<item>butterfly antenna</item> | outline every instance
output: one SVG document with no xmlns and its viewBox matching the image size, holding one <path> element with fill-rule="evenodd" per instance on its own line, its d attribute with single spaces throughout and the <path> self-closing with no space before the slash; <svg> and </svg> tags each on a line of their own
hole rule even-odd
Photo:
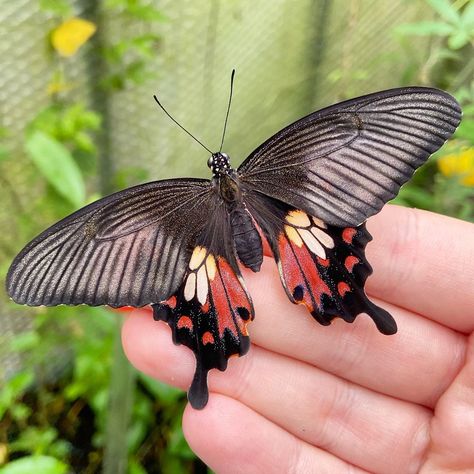
<svg viewBox="0 0 474 474">
<path fill-rule="evenodd" d="M 198 139 L 186 129 L 172 117 L 162 104 L 161 104 L 156 95 L 153 96 L 159 106 L 169 118 L 185 132 L 198 143 L 212 155 L 214 153 L 207 147 Z"/>
<path fill-rule="evenodd" d="M 227 124 L 231 105 L 233 90 L 233 86 L 235 71 L 235 69 L 233 69 L 231 75 L 231 79 L 230 92 L 227 110 L 224 125 L 221 143 L 219 151 L 220 153 L 222 150 L 223 144 L 224 142 Z"/>
</svg>

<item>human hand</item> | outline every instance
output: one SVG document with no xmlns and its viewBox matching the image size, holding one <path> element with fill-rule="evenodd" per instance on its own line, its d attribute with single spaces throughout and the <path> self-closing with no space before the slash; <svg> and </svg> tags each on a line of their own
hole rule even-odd
<svg viewBox="0 0 474 474">
<path fill-rule="evenodd" d="M 367 246 L 367 258 L 374 268 L 374 275 L 368 279 L 366 289 L 374 301 L 389 311 L 398 323 L 398 333 L 390 337 L 379 334 L 370 318 L 360 315 L 352 325 L 336 319 L 330 327 L 319 326 L 304 307 L 290 304 L 280 282 L 274 262 L 266 258 L 260 273 L 243 272 L 255 306 L 256 319 L 249 327 L 253 345 L 245 358 L 230 360 L 227 372 L 211 371 L 209 375 L 210 398 L 207 406 L 199 411 L 187 406 L 183 418 L 183 429 L 190 446 L 202 460 L 218 473 L 288 472 L 305 473 L 375 472 L 379 473 L 444 472 L 474 472 L 474 270 L 474 225 L 423 211 L 386 206 L 381 213 L 368 221 L 368 228 L 375 240 Z M 188 388 L 194 372 L 195 358 L 189 348 L 173 345 L 169 327 L 164 323 L 154 321 L 149 312 L 138 309 L 129 315 L 123 329 L 123 343 L 129 359 L 140 370 L 167 383 L 183 388 Z"/>
</svg>

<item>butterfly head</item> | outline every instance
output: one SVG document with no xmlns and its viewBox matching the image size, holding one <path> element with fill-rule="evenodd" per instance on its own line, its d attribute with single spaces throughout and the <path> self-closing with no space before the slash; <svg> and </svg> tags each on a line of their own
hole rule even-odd
<svg viewBox="0 0 474 474">
<path fill-rule="evenodd" d="M 211 155 L 208 160 L 207 164 L 210 169 L 214 175 L 227 174 L 231 171 L 230 160 L 229 156 L 225 153 L 220 152 L 216 152 Z"/>
</svg>

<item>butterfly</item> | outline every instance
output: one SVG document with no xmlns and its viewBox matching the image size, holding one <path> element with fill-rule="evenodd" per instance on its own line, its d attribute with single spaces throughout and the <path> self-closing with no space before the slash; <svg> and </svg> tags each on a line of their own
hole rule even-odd
<svg viewBox="0 0 474 474">
<path fill-rule="evenodd" d="M 255 317 L 252 301 L 241 275 L 240 265 L 258 273 L 263 260 L 263 243 L 268 243 L 279 270 L 281 282 L 291 303 L 304 304 L 316 322 L 328 326 L 335 317 L 350 323 L 361 313 L 368 314 L 382 334 L 394 334 L 398 328 L 391 314 L 368 299 L 364 291 L 365 282 L 372 270 L 365 256 L 365 248 L 371 237 L 364 222 L 396 196 L 400 188 L 427 159 L 453 134 L 461 119 L 461 109 L 455 99 L 443 91 L 421 87 L 405 87 L 374 93 L 339 103 L 310 114 L 279 131 L 250 154 L 236 170 L 231 167 L 229 156 L 221 151 L 211 153 L 207 163 L 212 173 L 212 179 L 181 178 L 156 181 L 132 187 L 103 198 L 81 209 L 50 227 L 28 244 L 13 261 L 7 276 L 7 292 L 15 302 L 28 305 L 108 305 L 112 307 L 152 305 L 154 319 L 168 322 L 174 342 L 188 346 L 196 356 L 196 371 L 187 396 L 192 406 L 201 410 L 208 402 L 207 373 L 211 369 L 225 370 L 230 356 L 246 354 L 250 343 L 248 325 Z"/>
</svg>

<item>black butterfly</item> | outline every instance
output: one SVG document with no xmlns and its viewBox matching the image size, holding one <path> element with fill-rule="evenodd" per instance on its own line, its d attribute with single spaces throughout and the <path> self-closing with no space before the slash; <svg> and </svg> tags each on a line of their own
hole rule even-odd
<svg viewBox="0 0 474 474">
<path fill-rule="evenodd" d="M 211 154 L 208 163 L 213 175 L 211 180 L 190 178 L 162 180 L 133 187 L 106 197 L 74 213 L 49 228 L 27 245 L 14 260 L 7 277 L 7 293 L 18 303 L 30 305 L 108 305 L 114 307 L 152 305 L 155 319 L 166 321 L 172 329 L 174 343 L 186 345 L 194 351 L 197 361 L 196 372 L 188 396 L 193 408 L 203 408 L 208 401 L 207 372 L 214 367 L 225 371 L 230 355 L 244 355 L 249 349 L 248 323 L 255 317 L 252 302 L 241 277 L 238 262 L 254 271 L 259 271 L 263 259 L 262 238 L 267 240 L 278 266 L 282 283 L 291 302 L 305 305 L 319 324 L 328 325 L 336 316 L 352 323 L 359 313 L 369 314 L 382 334 L 395 334 L 397 326 L 390 314 L 370 301 L 364 293 L 364 284 L 371 270 L 363 251 L 371 238 L 363 223 L 392 198 L 420 165 L 452 135 L 460 121 L 461 111 L 455 99 L 445 92 L 431 88 L 409 87 L 379 92 L 343 102 L 315 112 L 288 126 L 263 143 L 235 170 L 231 168 L 228 155 L 219 151 Z"/>
</svg>

